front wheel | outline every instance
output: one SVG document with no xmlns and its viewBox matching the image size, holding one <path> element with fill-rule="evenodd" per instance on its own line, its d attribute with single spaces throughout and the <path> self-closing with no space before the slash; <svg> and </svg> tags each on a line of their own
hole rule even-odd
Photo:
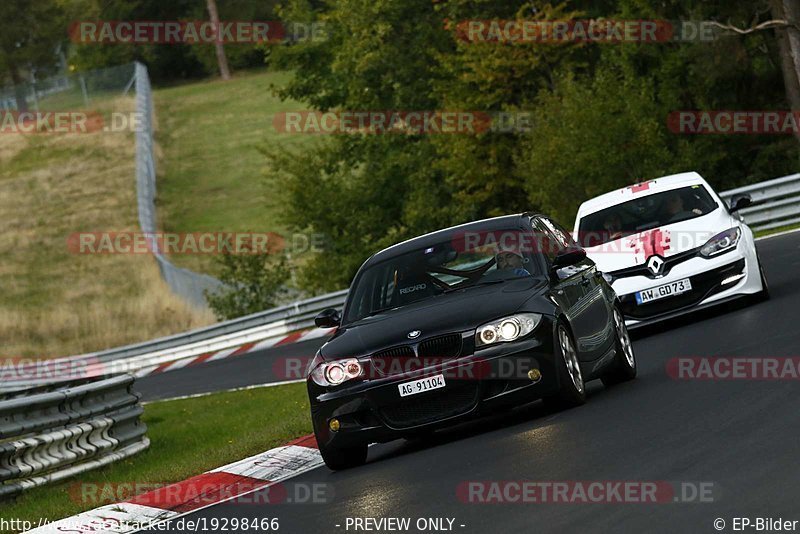
<svg viewBox="0 0 800 534">
<path fill-rule="evenodd" d="M 337 447 L 330 445 L 323 445 L 318 439 L 320 453 L 326 465 L 333 470 L 342 470 L 363 465 L 366 461 L 368 449 L 368 445 L 365 444 L 347 447 Z"/>
<path fill-rule="evenodd" d="M 621 311 L 615 306 L 613 313 L 613 317 L 616 334 L 616 352 L 615 357 L 610 369 L 600 378 L 605 386 L 609 386 L 634 379 L 637 374 L 637 367 L 635 357 L 631 340 Z"/>
<path fill-rule="evenodd" d="M 555 358 L 559 385 L 559 390 L 556 395 L 544 398 L 543 401 L 548 408 L 558 410 L 582 405 L 586 402 L 585 385 L 575 344 L 571 334 L 563 324 L 559 324 L 556 329 L 557 347 Z"/>
<path fill-rule="evenodd" d="M 762 290 L 756 294 L 755 302 L 761 302 L 769 300 L 770 298 L 769 286 L 768 285 L 761 260 L 757 257 L 760 278 L 762 286 Z"/>
</svg>

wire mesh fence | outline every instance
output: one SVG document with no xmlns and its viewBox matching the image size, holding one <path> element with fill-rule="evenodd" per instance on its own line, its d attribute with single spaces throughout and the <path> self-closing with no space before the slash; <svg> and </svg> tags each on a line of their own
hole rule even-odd
<svg viewBox="0 0 800 534">
<path fill-rule="evenodd" d="M 0 109 L 7 111 L 59 111 L 81 109 L 92 107 L 105 107 L 103 103 L 128 93 L 134 83 L 135 65 L 131 63 L 114 67 L 71 74 L 65 74 L 39 79 L 35 78 L 25 83 L 0 89 Z"/>
<path fill-rule="evenodd" d="M 0 89 L 0 116 L 4 113 L 17 114 L 24 117 L 24 112 L 35 113 L 88 111 L 104 118 L 124 108 L 129 110 L 134 96 L 136 117 L 140 123 L 135 129 L 136 143 L 135 166 L 139 225 L 144 234 L 155 234 L 158 230 L 155 205 L 156 195 L 156 163 L 153 126 L 154 114 L 153 94 L 146 66 L 138 62 L 109 68 L 37 79 L 27 83 Z M 159 243 L 154 236 L 149 236 L 150 248 L 159 267 L 161 275 L 173 292 L 197 307 L 206 307 L 205 290 L 215 291 L 223 285 L 220 281 L 211 276 L 180 268 L 171 263 L 159 248 Z"/>
<path fill-rule="evenodd" d="M 136 170 L 138 213 L 140 226 L 145 234 L 155 234 L 158 230 L 155 205 L 156 191 L 156 163 L 154 149 L 153 125 L 154 109 L 152 91 L 146 66 L 140 63 L 135 63 L 136 111 L 142 122 L 136 134 Z M 205 290 L 213 292 L 222 286 L 221 282 L 214 277 L 175 266 L 163 254 L 156 239 L 151 236 L 150 247 L 158 263 L 162 277 L 174 292 L 194 305 L 200 307 L 206 307 Z"/>
</svg>

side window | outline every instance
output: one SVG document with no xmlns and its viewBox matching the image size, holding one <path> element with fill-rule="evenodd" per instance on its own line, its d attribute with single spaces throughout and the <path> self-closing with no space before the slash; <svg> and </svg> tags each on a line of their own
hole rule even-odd
<svg viewBox="0 0 800 534">
<path fill-rule="evenodd" d="M 532 220 L 534 231 L 537 235 L 537 241 L 541 250 L 548 259 L 552 260 L 561 250 L 567 246 L 561 237 L 557 236 L 554 228 L 551 223 L 542 217 L 537 217 Z"/>
<path fill-rule="evenodd" d="M 577 246 L 577 244 L 571 234 L 559 224 L 547 218 L 542 219 L 552 228 L 553 232 L 557 237 L 562 244 L 567 248 Z"/>
</svg>

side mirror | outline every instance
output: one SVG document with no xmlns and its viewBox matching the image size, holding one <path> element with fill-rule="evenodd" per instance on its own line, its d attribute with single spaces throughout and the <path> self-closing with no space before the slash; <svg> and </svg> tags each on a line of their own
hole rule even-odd
<svg viewBox="0 0 800 534">
<path fill-rule="evenodd" d="M 315 318 L 315 326 L 322 328 L 331 328 L 338 327 L 341 323 L 341 316 L 338 310 L 330 308 L 319 313 Z"/>
<path fill-rule="evenodd" d="M 750 195 L 746 194 L 739 194 L 733 196 L 730 201 L 730 211 L 733 212 L 737 211 L 752 205 L 752 199 Z"/>
<path fill-rule="evenodd" d="M 565 267 L 576 265 L 582 261 L 587 257 L 586 251 L 582 248 L 578 246 L 575 246 L 563 249 L 557 254 L 553 260 L 553 269 L 559 269 Z"/>
</svg>

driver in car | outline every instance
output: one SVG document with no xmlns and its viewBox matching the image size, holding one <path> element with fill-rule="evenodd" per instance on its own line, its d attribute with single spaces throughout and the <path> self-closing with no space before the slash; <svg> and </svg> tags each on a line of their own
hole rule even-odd
<svg viewBox="0 0 800 534">
<path fill-rule="evenodd" d="M 665 200 L 665 211 L 669 221 L 680 219 L 684 218 L 692 214 L 697 215 L 701 215 L 703 214 L 702 210 L 695 208 L 691 210 L 687 210 L 684 206 L 684 201 L 681 195 L 676 192 L 672 192 Z"/>
<path fill-rule="evenodd" d="M 498 252 L 495 256 L 497 270 L 506 273 L 512 273 L 516 276 L 532 276 L 524 267 L 525 260 L 522 254 L 517 250 L 509 248 L 504 248 Z"/>
</svg>

